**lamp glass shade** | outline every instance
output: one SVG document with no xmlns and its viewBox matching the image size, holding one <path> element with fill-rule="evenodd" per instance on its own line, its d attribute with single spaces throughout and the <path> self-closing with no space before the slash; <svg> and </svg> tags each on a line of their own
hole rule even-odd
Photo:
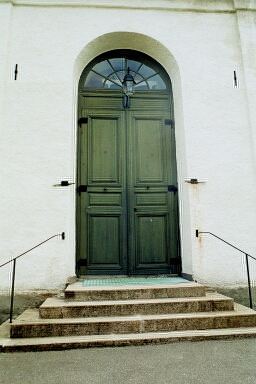
<svg viewBox="0 0 256 384">
<path fill-rule="evenodd" d="M 136 84 L 133 77 L 129 72 L 129 67 L 128 69 L 128 73 L 124 76 L 123 85 L 123 92 L 128 96 L 132 96 L 134 94 L 135 90 L 135 86 Z"/>
</svg>

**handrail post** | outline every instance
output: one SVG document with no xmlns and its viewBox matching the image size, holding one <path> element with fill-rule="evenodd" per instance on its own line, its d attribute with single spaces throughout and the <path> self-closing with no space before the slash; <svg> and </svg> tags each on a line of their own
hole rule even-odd
<svg viewBox="0 0 256 384">
<path fill-rule="evenodd" d="M 250 308 L 253 309 L 252 295 L 251 286 L 250 274 L 249 267 L 249 263 L 248 259 L 249 257 L 254 260 L 256 261 L 256 258 L 251 255 L 247 253 L 241 249 L 233 245 L 225 240 L 214 234 L 212 232 L 204 231 L 203 232 L 196 229 L 196 236 L 198 239 L 200 233 L 201 234 L 209 234 L 214 237 L 228 245 L 237 250 L 245 255 L 246 260 L 247 276 L 248 284 L 249 298 Z"/>
<path fill-rule="evenodd" d="M 12 323 L 13 308 L 14 298 L 14 291 L 15 277 L 16 263 L 16 259 L 17 258 L 13 259 L 13 264 L 12 281 L 11 295 L 10 310 L 10 323 Z"/>
<path fill-rule="evenodd" d="M 248 254 L 245 254 L 246 260 L 247 275 L 248 283 L 249 299 L 250 307 L 252 310 L 253 306 L 252 299 L 251 287 L 250 276 L 249 265 L 248 258 Z"/>
<path fill-rule="evenodd" d="M 31 251 L 45 243 L 54 238 L 61 235 L 61 239 L 64 240 L 65 240 L 65 232 L 62 232 L 60 235 L 59 233 L 54 235 L 49 238 L 38 244 L 32 248 L 10 260 L 0 265 L 0 268 L 12 262 L 13 262 L 12 282 L 11 292 L 10 309 L 10 323 L 12 323 L 13 308 L 14 296 L 14 290 L 15 278 L 16 260 L 17 259 Z"/>
</svg>

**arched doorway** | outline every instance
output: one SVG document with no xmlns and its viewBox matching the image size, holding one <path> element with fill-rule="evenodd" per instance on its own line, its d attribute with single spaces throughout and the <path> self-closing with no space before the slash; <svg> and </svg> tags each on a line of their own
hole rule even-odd
<svg viewBox="0 0 256 384">
<path fill-rule="evenodd" d="M 85 68 L 79 82 L 78 120 L 77 209 L 77 274 L 106 275 L 111 274 L 132 275 L 141 274 L 180 273 L 177 183 L 174 125 L 171 81 L 162 67 L 150 57 L 137 51 L 125 50 L 116 50 L 100 55 Z M 127 72 L 133 76 L 135 83 L 135 92 L 128 103 L 124 100 L 122 82 Z"/>
</svg>

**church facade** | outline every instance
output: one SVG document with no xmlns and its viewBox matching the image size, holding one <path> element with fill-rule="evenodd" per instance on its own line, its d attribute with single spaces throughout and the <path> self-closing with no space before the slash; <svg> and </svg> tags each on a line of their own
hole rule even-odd
<svg viewBox="0 0 256 384">
<path fill-rule="evenodd" d="M 122 0 L 0 0 L 0 51 L 1 201 L 1 242 L 0 265 L 56 234 L 65 232 L 65 239 L 57 236 L 17 260 L 16 285 L 20 290 L 59 289 L 70 276 L 153 275 L 177 274 L 210 285 L 242 286 L 246 284 L 245 262 L 244 255 L 211 235 L 199 232 L 210 232 L 252 255 L 256 256 L 256 93 L 256 0 L 195 1 L 183 0 L 131 0 L 127 3 Z M 9 288 L 9 265 L 0 269 L 0 291 Z M 255 275 L 252 261 L 250 265 L 253 280 Z"/>
</svg>

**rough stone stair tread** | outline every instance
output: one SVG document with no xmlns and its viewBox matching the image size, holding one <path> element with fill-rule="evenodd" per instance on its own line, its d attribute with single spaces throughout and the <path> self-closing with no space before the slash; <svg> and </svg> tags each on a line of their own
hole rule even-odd
<svg viewBox="0 0 256 384">
<path fill-rule="evenodd" d="M 85 317 L 112 316 L 116 314 L 116 316 L 153 313 L 151 314 L 166 313 L 207 312 L 214 311 L 212 312 L 233 310 L 234 303 L 233 299 L 220 295 L 212 294 L 207 294 L 207 296 L 192 298 L 168 298 L 146 299 L 115 300 L 89 301 L 70 301 L 66 299 L 62 299 L 48 298 L 39 308 L 41 318 L 57 318 L 68 317 L 72 318 L 81 317 Z"/>
<path fill-rule="evenodd" d="M 0 349 L 2 352 L 50 350 L 73 348 L 102 347 L 110 346 L 141 345 L 151 343 L 166 343 L 182 341 L 196 341 L 237 338 L 256 337 L 256 327 L 241 327 L 239 328 L 225 328 L 201 330 L 195 330 L 163 332 L 155 332 L 128 334 L 95 335 L 85 336 L 72 336 L 50 337 L 25 338 L 21 339 L 0 338 Z"/>
<path fill-rule="evenodd" d="M 71 301 L 67 299 L 63 298 L 47 298 L 43 304 L 39 307 L 44 309 L 58 306 L 67 307 L 73 307 L 78 306 L 76 307 L 90 306 L 123 305 L 138 304 L 153 303 L 151 304 L 158 303 L 173 303 L 201 301 L 233 301 L 233 299 L 217 293 L 207 293 L 206 296 L 198 297 L 167 298 L 145 299 L 110 300 L 106 301 L 107 300 L 93 301 Z"/>
<path fill-rule="evenodd" d="M 123 316 L 107 316 L 93 317 L 81 318 L 83 317 L 75 318 L 45 319 L 39 318 L 39 310 L 35 309 L 30 309 L 26 310 L 18 317 L 13 321 L 13 326 L 17 325 L 21 325 L 44 324 L 69 324 L 76 323 L 74 324 L 85 323 L 109 322 L 132 321 L 141 321 L 163 319 L 172 319 L 195 318 L 206 318 L 221 317 L 250 316 L 256 316 L 256 312 L 248 308 L 238 304 L 235 304 L 233 311 L 200 312 L 186 313 L 164 314 L 155 314 Z"/>
<path fill-rule="evenodd" d="M 86 286 L 82 286 L 82 282 L 78 282 L 71 284 L 66 288 L 64 293 L 66 298 L 75 301 L 84 301 L 82 296 L 89 296 L 89 300 L 98 300 L 98 294 L 101 300 L 110 300 L 112 295 L 115 301 L 119 295 L 123 296 L 124 301 L 130 298 L 129 296 L 144 295 L 148 295 L 148 299 L 153 297 L 155 293 L 159 298 L 163 293 L 164 297 L 172 297 L 169 295 L 173 294 L 173 297 L 192 297 L 205 296 L 206 288 L 205 286 L 195 283 L 187 282 L 189 283 L 167 284 L 141 285 L 137 284 L 129 285 L 116 285 Z M 105 295 L 104 299 L 102 297 Z"/>
</svg>

